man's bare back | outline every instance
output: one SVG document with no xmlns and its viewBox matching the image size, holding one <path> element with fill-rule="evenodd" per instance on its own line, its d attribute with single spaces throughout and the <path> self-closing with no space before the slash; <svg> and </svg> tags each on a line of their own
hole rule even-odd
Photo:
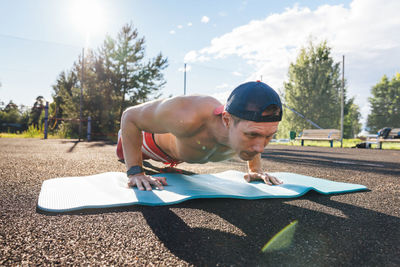
<svg viewBox="0 0 400 267">
<path fill-rule="evenodd" d="M 181 96 L 168 99 L 153 101 L 129 108 L 124 113 L 121 120 L 122 144 L 125 163 L 128 169 L 134 166 L 142 166 L 143 157 L 141 152 L 143 132 L 153 133 L 155 144 L 165 153 L 176 162 L 201 163 L 221 161 L 232 157 L 236 154 L 244 160 L 248 161 L 249 173 L 245 180 L 261 179 L 270 184 L 280 184 L 277 179 L 268 175 L 262 171 L 260 155 L 276 131 L 279 122 L 264 122 L 242 121 L 236 125 L 233 117 L 227 111 L 214 112 L 223 105 L 214 98 L 207 96 Z M 130 176 L 130 186 L 136 186 L 142 190 L 151 190 L 152 184 L 160 188 L 166 185 L 166 181 L 148 176 L 141 172 Z"/>
<path fill-rule="evenodd" d="M 214 110 L 222 105 L 219 101 L 211 97 L 197 96 L 188 96 L 182 101 L 187 101 L 193 104 L 191 108 L 195 109 L 199 114 L 195 122 L 190 121 L 184 113 L 180 121 L 184 129 L 188 127 L 182 124 L 188 123 L 189 123 L 192 129 L 185 134 L 177 136 L 171 133 L 159 134 L 154 134 L 155 141 L 163 151 L 177 160 L 189 163 L 206 163 L 210 161 L 215 162 L 222 161 L 232 157 L 235 153 L 231 148 L 221 143 L 226 137 L 225 129 L 223 126 L 220 114 L 214 114 Z"/>
</svg>

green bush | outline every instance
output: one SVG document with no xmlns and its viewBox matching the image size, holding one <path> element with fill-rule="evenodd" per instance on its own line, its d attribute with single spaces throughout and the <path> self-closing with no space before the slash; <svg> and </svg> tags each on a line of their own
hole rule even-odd
<svg viewBox="0 0 400 267">
<path fill-rule="evenodd" d="M 43 135 L 43 129 L 44 127 L 39 128 L 41 129 L 37 129 L 32 123 L 32 126 L 31 124 L 25 132 L 24 131 L 25 136 L 29 138 L 29 137 L 33 138 L 38 137 Z"/>
</svg>

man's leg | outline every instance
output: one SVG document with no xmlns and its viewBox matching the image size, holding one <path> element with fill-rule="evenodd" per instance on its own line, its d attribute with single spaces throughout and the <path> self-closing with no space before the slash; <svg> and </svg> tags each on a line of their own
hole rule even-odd
<svg viewBox="0 0 400 267">
<path fill-rule="evenodd" d="M 117 144 L 116 153 L 117 156 L 119 161 L 124 163 L 124 157 L 122 143 L 122 135 L 121 128 L 118 132 L 118 140 Z M 143 153 L 143 147 L 142 149 L 142 156 L 143 160 L 149 159 L 151 158 L 147 155 Z M 144 139 L 143 142 L 145 142 Z M 143 135 L 144 137 L 144 134 Z"/>
</svg>

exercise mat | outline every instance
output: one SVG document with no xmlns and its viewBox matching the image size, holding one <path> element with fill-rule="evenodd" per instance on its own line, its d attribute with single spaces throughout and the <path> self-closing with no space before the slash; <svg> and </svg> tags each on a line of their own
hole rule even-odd
<svg viewBox="0 0 400 267">
<path fill-rule="evenodd" d="M 136 188 L 131 188 L 127 186 L 128 179 L 125 173 L 117 172 L 108 172 L 90 176 L 57 178 L 47 180 L 43 182 L 37 205 L 38 209 L 49 212 L 63 212 L 93 208 L 106 208 L 133 205 L 144 205 L 155 206 L 176 204 L 190 199 L 203 198 L 227 198 L 250 199 L 279 198 L 293 198 L 301 196 L 311 190 L 324 194 L 344 193 L 367 190 L 363 185 L 337 182 L 291 173 L 279 172 L 270 174 L 282 180 L 284 184 L 272 186 L 267 185 L 259 181 L 248 183 L 243 179 L 244 173 L 230 170 L 221 173 L 209 174 L 186 175 L 173 173 L 157 174 L 153 176 L 167 177 L 168 186 L 164 186 L 164 190 L 141 191 Z"/>
</svg>

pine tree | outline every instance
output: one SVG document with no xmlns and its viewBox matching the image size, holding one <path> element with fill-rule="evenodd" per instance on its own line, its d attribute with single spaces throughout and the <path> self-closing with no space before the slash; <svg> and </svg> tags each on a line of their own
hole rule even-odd
<svg viewBox="0 0 400 267">
<path fill-rule="evenodd" d="M 83 85 L 83 107 L 82 114 L 83 118 L 92 117 L 92 132 L 107 134 L 116 132 L 118 127 L 123 110 L 128 106 L 144 102 L 152 98 L 158 98 L 157 93 L 165 83 L 162 72 L 167 65 L 167 60 L 160 54 L 153 59 L 145 60 L 144 38 L 139 38 L 137 30 L 130 25 L 125 25 L 115 40 L 108 35 L 103 44 L 97 51 L 89 50 L 85 53 L 84 64 L 82 64 L 82 56 L 75 62 L 71 71 L 67 73 L 62 72 L 53 88 L 54 92 L 53 97 L 57 107 L 57 116 L 67 118 L 79 118 L 80 96 L 80 89 Z M 76 136 L 78 129 L 78 123 L 63 123 L 67 131 Z"/>
<path fill-rule="evenodd" d="M 103 60 L 105 68 L 105 74 L 119 99 L 119 117 L 121 117 L 123 110 L 128 106 L 146 102 L 150 96 L 160 90 L 165 83 L 162 72 L 161 71 L 167 67 L 167 59 L 163 57 L 161 53 L 154 58 L 145 63 L 145 41 L 144 37 L 138 38 L 138 31 L 130 24 L 126 24 L 119 33 L 116 40 L 112 39 L 111 37 L 107 37 L 99 51 L 100 57 Z M 128 95 L 129 99 L 125 99 Z M 159 97 L 156 94 L 155 98 Z"/>
<path fill-rule="evenodd" d="M 69 117 L 67 116 L 75 117 L 77 113 L 77 108 L 72 99 L 77 97 L 73 94 L 77 94 L 79 90 L 78 79 L 76 71 L 67 71 L 69 72 L 62 71 L 57 79 L 56 84 L 52 86 L 54 92 L 52 96 L 56 105 L 55 117 L 58 118 Z"/>
<path fill-rule="evenodd" d="M 38 96 L 35 101 L 31 110 L 30 115 L 29 125 L 34 125 L 35 128 L 38 129 L 41 127 L 41 123 L 40 119 L 44 110 L 45 104 L 45 100 L 43 96 Z"/>
</svg>

